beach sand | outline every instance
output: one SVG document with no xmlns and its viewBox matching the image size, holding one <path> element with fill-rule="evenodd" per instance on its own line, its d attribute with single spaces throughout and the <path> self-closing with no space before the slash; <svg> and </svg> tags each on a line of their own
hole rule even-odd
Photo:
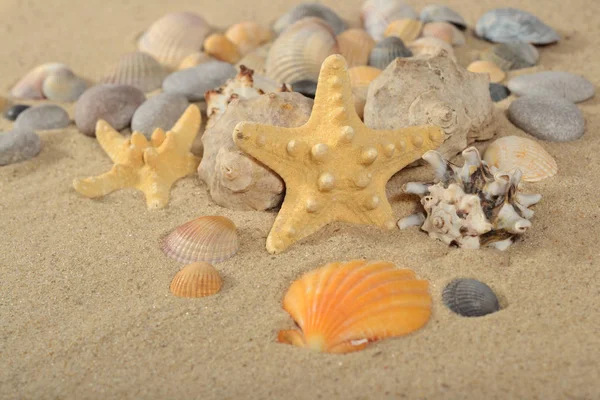
<svg viewBox="0 0 600 400">
<path fill-rule="evenodd" d="M 43 151 L 34 159 L 0 168 L 0 398 L 7 399 L 184 399 L 596 399 L 600 398 L 600 246 L 600 189 L 600 100 L 598 96 L 579 105 L 588 124 L 583 138 L 569 143 L 541 143 L 558 160 L 559 175 L 524 188 L 545 197 L 534 209 L 533 228 L 507 251 L 451 249 L 415 228 L 390 232 L 371 227 L 334 223 L 279 255 L 269 255 L 263 246 L 276 212 L 236 212 L 216 206 L 195 174 L 175 183 L 167 209 L 147 211 L 142 193 L 127 188 L 97 200 L 85 199 L 72 189 L 72 178 L 96 175 L 108 170 L 111 163 L 96 141 L 77 132 L 73 125 L 66 130 L 42 132 Z M 257 0 L 251 3 L 234 0 L 207 1 L 1 0 L 0 5 L 0 94 L 8 95 L 10 85 L 38 63 L 62 61 L 87 78 L 96 78 L 119 56 L 135 49 L 135 36 L 166 12 L 188 10 L 200 13 L 215 26 L 224 27 L 246 18 L 267 24 L 296 2 Z M 383 259 L 416 271 L 418 277 L 430 280 L 434 306 L 431 320 L 421 331 L 372 344 L 362 351 L 345 355 L 320 354 L 275 342 L 278 330 L 294 327 L 292 319 L 281 307 L 281 300 L 290 283 L 304 273 L 332 261 L 356 259 Z M 564 40 L 542 49 L 538 69 L 563 70 L 583 75 L 600 86 L 600 22 L 596 0 L 551 1 L 526 0 L 444 1 L 464 16 L 471 28 L 487 9 L 512 5 L 530 11 L 558 30 Z M 225 215 L 237 224 L 242 247 L 235 257 L 216 265 L 226 281 L 220 294 L 204 299 L 178 299 L 169 292 L 169 282 L 182 265 L 164 256 L 158 245 L 159 238 L 180 224 L 201 215 Z M 480 318 L 460 318 L 441 304 L 441 290 L 456 277 L 472 277 L 487 283 L 500 295 L 502 311 Z M 416 199 L 399 195 L 403 182 L 430 179 L 432 170 L 424 167 L 402 171 L 389 182 L 388 191 L 397 219 L 416 210 Z M 355 26 L 359 24 L 359 0 L 337 1 L 325 1 Z M 500 135 L 526 135 L 508 122 L 502 111 L 511 101 L 500 102 Z M 469 36 L 468 43 L 480 49 L 488 45 Z M 0 129 L 10 130 L 10 122 L 1 120 Z M 408 1 L 419 10 L 425 3 Z"/>
</svg>

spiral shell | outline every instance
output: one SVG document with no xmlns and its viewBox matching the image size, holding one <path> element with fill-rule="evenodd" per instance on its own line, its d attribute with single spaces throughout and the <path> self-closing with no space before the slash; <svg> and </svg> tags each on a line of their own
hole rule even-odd
<svg viewBox="0 0 600 400">
<path fill-rule="evenodd" d="M 339 51 L 342 56 L 344 56 L 349 67 L 365 65 L 368 63 L 370 52 L 374 48 L 376 43 L 367 32 L 361 29 L 349 29 L 337 36 L 337 40 L 339 47 Z"/>
<path fill-rule="evenodd" d="M 266 74 L 275 81 L 287 83 L 306 79 L 317 80 L 323 61 L 330 55 L 338 52 L 338 45 L 334 33 L 326 22 L 318 18 L 305 18 L 292 25 L 281 34 L 272 45 L 266 60 Z"/>
<path fill-rule="evenodd" d="M 188 263 L 203 261 L 211 263 L 223 261 L 233 256 L 237 251 L 239 247 L 236 228 L 233 222 L 226 217 L 218 216 L 204 216 L 188 222 L 180 226 L 164 238 L 162 242 L 162 249 L 165 254 L 179 262 Z"/>
<path fill-rule="evenodd" d="M 230 41 L 236 45 L 240 53 L 244 55 L 257 48 L 271 39 L 271 31 L 254 22 L 246 21 L 231 26 L 226 32 L 225 35 Z"/>
<path fill-rule="evenodd" d="M 418 19 L 418 15 L 411 7 L 400 0 L 366 0 L 361 9 L 361 18 L 364 28 L 372 36 L 374 40 L 379 41 L 383 39 L 385 30 L 391 22 L 402 19 Z"/>
<path fill-rule="evenodd" d="M 206 21 L 199 15 L 189 12 L 167 14 L 152 24 L 148 30 L 142 35 L 138 42 L 138 48 L 139 50 L 150 54 L 163 65 L 171 69 L 176 69 L 183 59 L 188 55 L 196 51 L 201 50 L 204 40 L 208 35 L 210 31 L 210 27 Z"/>
<path fill-rule="evenodd" d="M 394 36 L 400 38 L 404 42 L 410 42 L 418 38 L 421 33 L 424 24 L 420 21 L 411 19 L 401 19 L 392 22 L 388 25 L 383 35 L 386 37 Z"/>
<path fill-rule="evenodd" d="M 391 262 L 355 260 L 347 263 L 331 263 L 306 274 L 292 284 L 284 297 L 283 308 L 290 314 L 301 330 L 284 330 L 279 332 L 278 341 L 322 352 L 337 353 L 345 353 L 364 349 L 370 342 L 389 337 L 405 335 L 421 328 L 427 323 L 431 312 L 431 297 L 428 291 L 428 282 L 416 279 L 414 272 L 407 269 L 398 269 Z"/>
<path fill-rule="evenodd" d="M 204 51 L 211 56 L 219 60 L 234 64 L 240 60 L 241 56 L 240 52 L 237 47 L 237 46 L 224 35 L 220 34 L 211 34 L 204 42 Z"/>
<path fill-rule="evenodd" d="M 558 170 L 557 164 L 554 158 L 537 142 L 527 138 L 512 136 L 506 136 L 498 139 L 489 145 L 484 155 L 484 160 L 490 165 L 502 170 L 509 171 L 515 168 L 519 168 L 523 174 L 522 179 L 529 182 L 536 182 L 554 176 Z"/>
<path fill-rule="evenodd" d="M 179 297 L 194 298 L 204 297 L 212 295 L 216 293 L 221 289 L 223 282 L 221 277 L 218 272 L 211 264 L 204 262 L 197 262 L 187 265 L 176 274 L 170 285 L 170 290 L 174 295 Z"/>
<path fill-rule="evenodd" d="M 164 67 L 148 53 L 140 52 L 133 52 L 124 55 L 112 66 L 108 70 L 100 80 L 101 83 L 108 83 L 133 86 L 144 92 L 149 92 L 160 88 L 164 79 L 168 74 Z"/>
</svg>

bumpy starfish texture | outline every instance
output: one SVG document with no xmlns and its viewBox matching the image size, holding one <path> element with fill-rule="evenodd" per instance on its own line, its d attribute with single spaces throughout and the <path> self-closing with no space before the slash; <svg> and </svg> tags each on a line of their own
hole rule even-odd
<svg viewBox="0 0 600 400">
<path fill-rule="evenodd" d="M 133 132 L 130 139 L 124 137 L 103 120 L 99 120 L 96 126 L 96 136 L 99 143 L 115 164 L 110 171 L 99 176 L 82 179 L 75 179 L 73 185 L 76 191 L 89 198 L 103 196 L 121 188 L 132 187 L 136 188 L 145 194 L 148 209 L 162 208 L 168 204 L 170 189 L 174 182 L 187 175 L 195 173 L 200 160 L 191 153 L 190 149 L 200 127 L 201 121 L 201 115 L 197 106 L 190 105 L 172 129 L 166 133 L 161 129 L 155 129 L 149 142 L 140 132 Z"/>
<path fill-rule="evenodd" d="M 314 105 L 310 119 L 305 125 L 297 128 L 287 128 L 244 122 L 238 123 L 233 133 L 234 141 L 240 148 L 278 173 L 286 183 L 286 194 L 283 204 L 267 239 L 266 248 L 271 253 L 279 253 L 294 243 L 312 234 L 331 222 L 336 221 L 375 225 L 392 230 L 395 225 L 392 210 L 385 193 L 386 184 L 393 174 L 421 157 L 426 151 L 437 148 L 445 138 L 440 128 L 433 126 L 422 126 L 391 130 L 373 130 L 364 125 L 356 113 L 346 63 L 341 55 L 332 55 L 326 59 L 321 68 Z"/>
</svg>

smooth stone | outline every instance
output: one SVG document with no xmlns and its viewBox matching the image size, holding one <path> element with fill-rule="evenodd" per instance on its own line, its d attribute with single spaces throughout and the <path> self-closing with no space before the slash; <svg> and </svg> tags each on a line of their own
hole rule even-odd
<svg viewBox="0 0 600 400">
<path fill-rule="evenodd" d="M 491 41 L 501 43 L 519 40 L 534 44 L 540 45 L 553 43 L 559 41 L 560 37 L 554 29 L 545 24 L 537 17 L 525 11 L 514 8 L 507 7 L 490 10 L 486 13 L 477 21 L 475 29 L 476 34 L 480 37 Z"/>
<path fill-rule="evenodd" d="M 228 63 L 217 61 L 205 63 L 195 67 L 175 72 L 169 75 L 163 82 L 163 90 L 167 92 L 180 94 L 186 96 L 189 101 L 195 101 L 204 100 L 205 92 L 215 89 L 225 84 L 227 80 L 237 76 L 237 71 L 235 67 Z"/>
<path fill-rule="evenodd" d="M 537 73 L 519 76 L 511 79 L 508 83 L 508 87 L 516 96 L 533 95 L 558 96 L 563 97 L 575 103 L 584 101 L 594 96 L 595 92 L 594 85 L 589 81 L 581 76 L 567 72 L 553 71 L 546 71 Z"/>
<path fill-rule="evenodd" d="M 120 130 L 128 126 L 136 109 L 146 100 L 144 93 L 133 86 L 123 85 L 103 84 L 91 88 L 85 91 L 75 104 L 75 122 L 79 130 L 88 136 L 95 137 L 95 130 L 96 124 L 99 119 L 103 119 L 115 129 Z"/>
<path fill-rule="evenodd" d="M 36 156 L 41 151 L 41 139 L 35 132 L 26 130 L 26 131 L 15 130 L 4 133 L 0 133 L 0 166 L 2 166 L 27 160 Z"/>
<path fill-rule="evenodd" d="M 434 4 L 426 6 L 421 10 L 420 15 L 420 19 L 423 23 L 434 22 L 446 22 L 451 23 L 459 28 L 459 29 L 464 30 L 466 29 L 467 25 L 463 17 L 455 11 L 450 8 L 446 6 Z"/>
<path fill-rule="evenodd" d="M 508 97 L 511 93 L 509 89 L 505 86 L 501 84 L 495 83 L 490 83 L 489 88 L 491 97 L 494 102 L 498 102 Z"/>
<path fill-rule="evenodd" d="M 9 108 L 4 112 L 4 116 L 7 120 L 14 121 L 15 121 L 20 114 L 32 106 L 21 104 L 16 104 Z"/>
<path fill-rule="evenodd" d="M 313 99 L 315 98 L 317 83 L 311 80 L 301 80 L 291 84 L 293 91 L 300 93 L 306 97 Z"/>
<path fill-rule="evenodd" d="M 66 128 L 71 122 L 68 113 L 61 107 L 57 105 L 47 104 L 28 108 L 17 117 L 14 127 L 14 129 L 24 131 L 48 130 Z"/>
<path fill-rule="evenodd" d="M 156 127 L 168 131 L 175 124 L 189 105 L 187 98 L 182 95 L 174 93 L 161 93 L 145 101 L 135 112 L 132 119 L 131 126 L 132 131 L 142 132 L 149 140 Z"/>
<path fill-rule="evenodd" d="M 562 142 L 575 140 L 579 138 L 584 134 L 585 128 L 585 121 L 583 115 L 574 103 L 562 97 L 528 95 L 515 99 L 508 108 L 508 116 L 511 122 L 521 129 L 537 138 L 542 140 Z"/>
</svg>

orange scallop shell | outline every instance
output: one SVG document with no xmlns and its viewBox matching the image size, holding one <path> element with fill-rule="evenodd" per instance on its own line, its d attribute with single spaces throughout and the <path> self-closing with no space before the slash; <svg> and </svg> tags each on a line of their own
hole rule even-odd
<svg viewBox="0 0 600 400">
<path fill-rule="evenodd" d="M 355 260 L 347 263 L 330 263 L 306 274 L 291 285 L 283 300 L 283 307 L 293 318 L 301 330 L 283 330 L 279 332 L 278 341 L 323 352 L 336 353 L 344 353 L 364 349 L 368 343 L 388 337 L 404 335 L 423 327 L 430 317 L 432 301 L 428 289 L 428 282 L 416 279 L 413 271 L 406 269 L 398 269 L 390 262 Z"/>
<path fill-rule="evenodd" d="M 173 279 L 170 285 L 170 291 L 176 296 L 181 297 L 194 298 L 210 296 L 218 292 L 222 286 L 222 279 L 217 270 L 211 264 L 204 262 L 196 262 L 187 265 L 178 272 Z"/>
</svg>

